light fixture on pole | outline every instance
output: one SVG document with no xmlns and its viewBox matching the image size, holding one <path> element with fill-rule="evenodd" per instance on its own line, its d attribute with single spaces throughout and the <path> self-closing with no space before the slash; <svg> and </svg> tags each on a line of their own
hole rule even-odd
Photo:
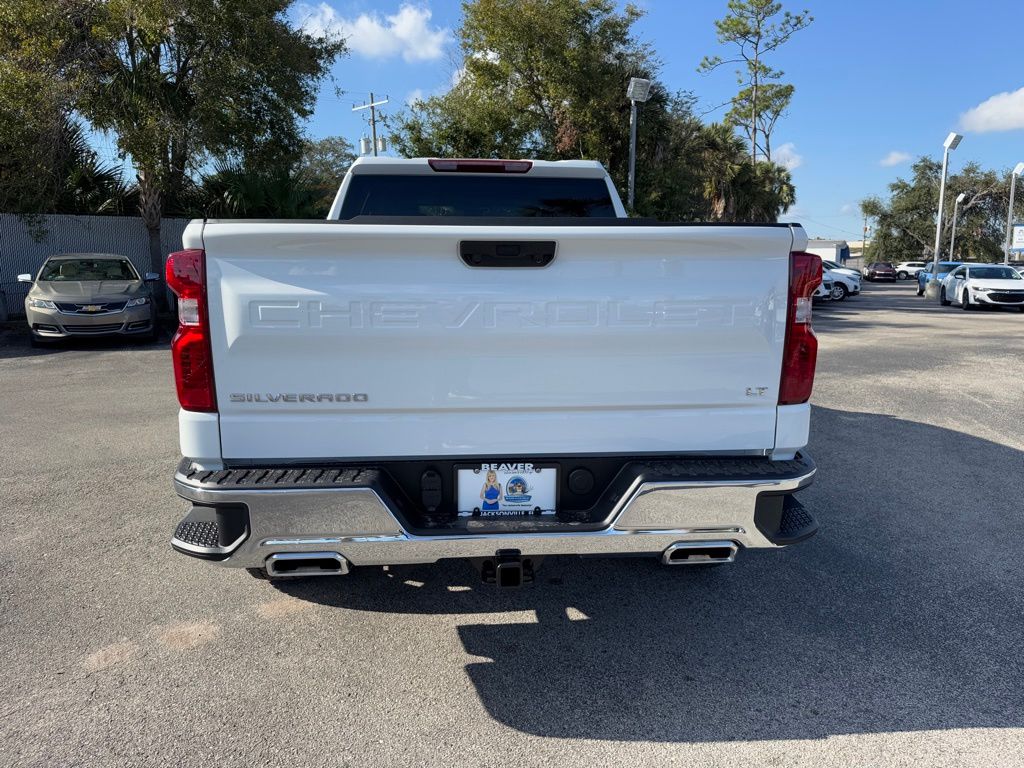
<svg viewBox="0 0 1024 768">
<path fill-rule="evenodd" d="M 955 238 L 958 219 L 957 218 L 958 207 L 967 197 L 967 192 L 962 192 L 955 198 L 952 226 L 950 249 L 950 260 L 956 260 L 955 247 Z"/>
<path fill-rule="evenodd" d="M 1008 212 L 1007 229 L 1006 240 L 1004 252 L 1004 264 L 1008 264 L 1012 238 L 1014 211 L 1014 201 L 1016 181 L 1018 177 L 1024 174 L 1024 162 L 1021 162 L 1016 165 L 1011 174 L 1011 182 Z"/>
<path fill-rule="evenodd" d="M 942 217 L 945 187 L 948 165 L 949 152 L 956 149 L 963 137 L 955 132 L 950 132 L 943 144 L 944 148 L 938 210 L 933 258 L 933 267 L 930 279 L 926 285 L 926 290 L 930 296 L 937 296 L 939 279 L 938 280 L 940 253 L 940 242 L 942 227 Z"/>
<path fill-rule="evenodd" d="M 628 185 L 628 208 L 632 212 L 635 196 L 635 171 L 637 128 L 637 102 L 642 103 L 647 101 L 650 95 L 651 80 L 639 78 L 631 78 L 627 90 L 627 97 L 631 101 L 630 124 L 630 139 Z"/>
</svg>

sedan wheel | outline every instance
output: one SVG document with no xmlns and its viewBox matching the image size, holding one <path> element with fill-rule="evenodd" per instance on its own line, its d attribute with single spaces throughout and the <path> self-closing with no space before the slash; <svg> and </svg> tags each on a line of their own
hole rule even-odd
<svg viewBox="0 0 1024 768">
<path fill-rule="evenodd" d="M 961 301 L 962 309 L 966 311 L 970 311 L 974 308 L 971 303 L 969 293 L 965 287 L 961 295 Z"/>
<path fill-rule="evenodd" d="M 949 306 L 951 303 L 946 296 L 945 288 L 943 287 L 940 293 L 940 301 L 941 305 L 945 306 Z"/>
<path fill-rule="evenodd" d="M 848 296 L 848 292 L 844 284 L 836 283 L 831 291 L 830 298 L 834 301 L 842 301 Z"/>
<path fill-rule="evenodd" d="M 909 277 L 908 273 L 904 271 L 900 271 L 897 275 L 898 279 L 903 280 L 905 280 L 909 278 Z"/>
</svg>

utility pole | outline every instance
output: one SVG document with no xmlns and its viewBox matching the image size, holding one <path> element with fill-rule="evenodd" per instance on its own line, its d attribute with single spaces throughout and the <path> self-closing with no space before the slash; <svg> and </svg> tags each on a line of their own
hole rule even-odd
<svg viewBox="0 0 1024 768">
<path fill-rule="evenodd" d="M 862 247 L 861 255 L 862 261 L 862 266 L 867 266 L 867 243 L 868 231 L 867 216 L 865 212 L 863 215 Z"/>
<path fill-rule="evenodd" d="M 369 98 L 369 103 L 353 106 L 352 111 L 358 111 L 368 109 L 370 110 L 370 120 L 371 124 L 373 152 L 374 156 L 378 156 L 378 146 L 376 124 L 377 120 L 376 113 L 376 108 L 386 104 L 390 101 L 386 95 L 381 101 L 374 101 L 374 94 L 370 91 Z"/>
</svg>

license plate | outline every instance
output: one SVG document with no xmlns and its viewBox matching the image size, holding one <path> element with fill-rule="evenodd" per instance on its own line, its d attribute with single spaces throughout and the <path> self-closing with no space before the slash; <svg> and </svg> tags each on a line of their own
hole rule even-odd
<svg viewBox="0 0 1024 768">
<path fill-rule="evenodd" d="M 555 514 L 557 502 L 558 468 L 553 465 L 545 465 L 527 462 L 484 462 L 479 464 L 456 467 L 456 482 L 459 516 L 504 517 L 529 515 Z"/>
</svg>

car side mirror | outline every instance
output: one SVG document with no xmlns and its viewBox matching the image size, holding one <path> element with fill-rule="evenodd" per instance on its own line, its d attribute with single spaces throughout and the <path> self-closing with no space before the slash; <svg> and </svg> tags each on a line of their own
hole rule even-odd
<svg viewBox="0 0 1024 768">
<path fill-rule="evenodd" d="M 155 282 L 159 280 L 159 275 L 154 272 L 147 272 L 144 276 L 144 282 Z"/>
<path fill-rule="evenodd" d="M 32 283 L 33 279 L 31 274 L 19 274 L 17 277 L 18 282 Z"/>
</svg>

